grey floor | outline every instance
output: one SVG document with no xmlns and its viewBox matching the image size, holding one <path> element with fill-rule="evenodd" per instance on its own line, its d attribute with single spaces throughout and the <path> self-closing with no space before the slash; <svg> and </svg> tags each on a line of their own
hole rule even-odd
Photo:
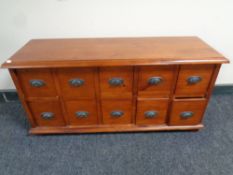
<svg viewBox="0 0 233 175">
<path fill-rule="evenodd" d="M 113 175 L 117 174 L 122 175 L 189 175 L 233 175 L 233 95 L 214 95 L 211 100 L 205 115 L 205 129 L 198 132 L 165 132 L 110 134 L 97 134 L 42 136 L 30 136 L 26 133 L 29 127 L 25 118 L 25 114 L 19 102 L 4 103 L 0 104 L 0 175 L 71 175 L 75 174 L 92 175 Z"/>
</svg>

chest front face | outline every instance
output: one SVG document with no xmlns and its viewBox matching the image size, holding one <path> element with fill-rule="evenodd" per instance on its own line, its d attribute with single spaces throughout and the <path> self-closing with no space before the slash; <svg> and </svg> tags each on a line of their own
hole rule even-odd
<svg viewBox="0 0 233 175">
<path fill-rule="evenodd" d="M 219 65 L 210 64 L 212 65 L 177 65 L 166 66 L 161 65 L 151 66 L 100 67 L 84 68 L 49 68 L 27 69 L 19 69 L 10 71 L 16 76 L 18 89 L 23 97 L 23 100 L 33 124 L 32 131 L 39 132 L 49 132 L 59 128 L 64 132 L 65 128 L 69 128 L 74 129 L 74 132 L 101 132 L 118 130 L 123 131 L 159 128 L 172 129 L 187 128 L 194 129 L 200 127 L 211 89 L 216 78 L 219 67 Z"/>
<path fill-rule="evenodd" d="M 34 134 L 65 133 L 113 132 L 144 131 L 171 130 L 196 130 L 203 127 L 202 121 L 209 98 L 221 65 L 219 62 L 207 61 L 198 63 L 190 58 L 183 62 L 178 58 L 174 63 L 164 64 L 164 58 L 152 64 L 146 59 L 139 58 L 140 62 L 118 60 L 117 64 L 115 60 L 110 58 L 104 62 L 96 62 L 95 64 L 90 60 L 84 64 L 81 61 L 79 64 L 64 60 L 59 62 L 54 62 L 54 64 L 63 64 L 58 66 L 46 65 L 40 65 L 39 61 L 37 66 L 31 66 L 10 68 L 10 72 L 15 84 L 31 125 L 30 132 Z"/>
</svg>

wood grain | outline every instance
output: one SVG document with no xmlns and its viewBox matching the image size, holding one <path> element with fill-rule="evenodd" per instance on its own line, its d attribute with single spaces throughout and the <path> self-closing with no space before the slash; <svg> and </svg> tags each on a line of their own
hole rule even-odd
<svg viewBox="0 0 233 175">
<path fill-rule="evenodd" d="M 72 133 L 93 133 L 112 132 L 145 132 L 164 131 L 172 131 L 176 130 L 180 131 L 187 130 L 195 130 L 195 131 L 203 128 L 204 127 L 203 124 L 197 124 L 199 125 L 181 126 L 176 126 L 158 125 L 154 125 L 156 126 L 150 125 L 145 125 L 141 126 L 135 125 L 103 125 L 83 127 L 76 127 L 78 126 L 70 127 L 41 127 L 31 128 L 29 132 L 31 133 L 29 134 L 62 134 L 67 133 L 65 134 Z"/>
<path fill-rule="evenodd" d="M 38 101 L 36 102 L 28 102 L 29 107 L 32 112 L 35 119 L 39 127 L 40 126 L 65 126 L 65 124 L 59 101 L 49 101 L 51 102 L 45 101 L 47 102 L 42 101 Z M 50 119 L 43 119 L 41 116 L 41 114 L 44 112 L 50 112 L 54 113 L 54 117 Z"/>
<path fill-rule="evenodd" d="M 101 98 L 105 98 L 103 99 L 110 98 L 116 98 L 131 99 L 133 94 L 133 67 L 102 67 L 104 68 L 100 68 L 100 82 L 101 94 Z M 124 81 L 123 84 L 122 84 L 118 86 L 113 86 L 109 84 L 109 80 L 113 79 L 114 78 L 120 78 Z"/>
<path fill-rule="evenodd" d="M 55 83 L 51 73 L 51 70 L 49 69 L 21 69 L 16 71 L 17 75 L 22 87 L 22 89 L 26 97 L 53 97 L 57 96 L 57 92 L 55 87 Z M 35 87 L 31 86 L 30 81 L 31 80 L 43 80 L 45 83 L 45 85 L 41 87 Z"/>
<path fill-rule="evenodd" d="M 114 38 L 70 39 L 46 39 L 32 40 L 28 43 L 7 61 L 2 66 L 6 68 L 10 68 L 10 73 L 18 91 L 20 99 L 27 114 L 32 127 L 29 133 L 36 134 L 77 133 L 120 132 L 186 130 L 196 130 L 203 127 L 202 120 L 216 79 L 220 68 L 221 64 L 229 61 L 197 37 L 145 37 L 143 38 Z M 45 81 L 45 86 L 39 87 L 34 87 L 29 83 L 33 78 Z M 162 77 L 162 83 L 155 85 L 149 85 L 148 80 L 152 77 Z M 201 81 L 195 84 L 187 83 L 187 79 L 191 76 L 201 76 Z M 113 78 L 121 78 L 124 82 L 118 86 L 112 86 L 108 81 Z M 75 87 L 70 84 L 69 81 L 76 78 L 84 80 L 84 84 Z M 195 114 L 192 117 L 184 119 L 179 115 L 185 111 L 191 111 Z M 157 116 L 153 118 L 145 118 L 145 111 L 157 111 Z M 44 112 L 50 112 L 54 113 L 54 117 L 50 119 L 45 119 L 40 116 Z M 77 117 L 76 112 L 88 112 L 88 117 L 84 118 Z M 113 117 L 110 113 L 114 111 L 121 111 L 124 113 L 119 117 Z"/>
<path fill-rule="evenodd" d="M 177 64 L 198 64 L 221 63 L 228 63 L 229 61 L 220 54 L 197 37 L 140 37 L 136 38 L 91 38 L 69 39 L 34 39 L 30 41 L 21 49 L 17 52 L 6 62 L 1 66 L 5 68 L 17 68 L 60 67 L 80 67 L 101 66 L 144 65 Z"/>
<path fill-rule="evenodd" d="M 30 109 L 29 110 L 29 106 L 27 104 L 24 93 L 23 92 L 22 87 L 18 78 L 15 70 L 9 69 L 9 72 L 12 78 L 18 93 L 19 98 L 24 109 L 27 115 L 27 117 L 30 123 L 31 127 L 36 127 L 37 125 L 37 124 Z"/>
<path fill-rule="evenodd" d="M 213 72 L 215 65 L 209 64 L 211 65 L 182 65 L 180 69 L 175 93 L 175 97 L 205 97 L 207 92 L 207 88 L 209 87 L 210 81 L 212 77 Z M 189 84 L 187 79 L 192 76 L 197 76 L 201 77 L 201 81 L 195 84 Z"/>
<path fill-rule="evenodd" d="M 156 100 L 146 99 L 148 100 L 138 100 L 137 105 L 136 123 L 138 125 L 159 125 L 164 124 L 166 123 L 166 119 L 168 107 L 168 99 L 164 99 Z M 157 113 L 157 115 L 153 118 L 146 118 L 144 113 L 148 111 L 156 111 Z"/>
<path fill-rule="evenodd" d="M 207 101 L 203 98 L 204 99 L 179 99 L 173 100 L 171 113 L 170 114 L 170 118 L 169 125 L 196 125 L 201 123 L 203 115 L 204 114 Z M 189 111 L 193 112 L 193 116 L 189 118 L 182 118 L 181 115 L 182 112 L 187 112 L 185 111 Z"/>
<path fill-rule="evenodd" d="M 69 117 L 69 121 L 70 125 L 78 126 L 87 125 L 96 125 L 98 122 L 98 118 L 96 104 L 94 100 L 78 100 L 74 101 L 66 101 L 65 104 L 67 112 Z M 88 112 L 88 116 L 85 118 L 80 118 L 76 116 L 76 112 L 79 112 L 82 111 Z"/>
<path fill-rule="evenodd" d="M 159 98 L 164 97 L 169 97 L 171 92 L 171 89 L 173 86 L 174 79 L 177 78 L 173 75 L 175 75 L 175 66 L 140 66 L 139 71 L 138 93 L 138 96 L 141 97 L 155 98 L 155 97 Z M 148 82 L 149 79 L 153 77 L 161 77 L 162 79 L 161 83 L 160 83 L 156 85 L 150 85 Z"/>
<path fill-rule="evenodd" d="M 112 100 L 102 100 L 102 107 L 103 123 L 106 124 L 128 124 L 132 123 L 132 100 L 120 100 L 114 99 Z M 122 111 L 124 114 L 120 117 L 115 117 L 111 116 L 111 112 L 113 112 L 114 111 Z"/>
<path fill-rule="evenodd" d="M 94 76 L 95 69 L 93 68 L 65 68 L 61 69 L 57 69 L 57 77 L 58 77 L 62 93 L 64 99 L 77 99 L 77 98 L 81 99 L 85 98 L 89 99 L 93 99 L 95 97 Z M 73 79 L 80 79 L 84 81 L 84 84 L 80 86 L 73 86 L 68 82 Z"/>
</svg>

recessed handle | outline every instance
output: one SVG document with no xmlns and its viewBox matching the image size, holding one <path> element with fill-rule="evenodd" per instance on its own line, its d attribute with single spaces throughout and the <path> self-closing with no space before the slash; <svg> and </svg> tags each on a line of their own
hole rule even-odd
<svg viewBox="0 0 233 175">
<path fill-rule="evenodd" d="M 50 112 L 43 112 L 42 114 L 41 112 L 41 117 L 46 120 L 48 120 L 54 118 L 54 113 Z"/>
<path fill-rule="evenodd" d="M 113 111 L 109 114 L 113 117 L 116 118 L 118 118 L 124 115 L 124 112 L 122 111 Z"/>
<path fill-rule="evenodd" d="M 146 118 L 155 118 L 157 116 L 158 112 L 156 111 L 146 111 L 144 114 Z"/>
<path fill-rule="evenodd" d="M 188 84 L 195 84 L 201 81 L 203 79 L 199 76 L 190 76 L 190 78 L 189 76 L 187 80 Z"/>
<path fill-rule="evenodd" d="M 124 82 L 125 81 L 121 78 L 113 78 L 109 80 L 109 84 L 112 86 L 119 86 L 123 84 Z"/>
<path fill-rule="evenodd" d="M 30 85 L 34 87 L 41 87 L 45 85 L 45 82 L 42 80 L 30 80 Z"/>
<path fill-rule="evenodd" d="M 148 80 L 148 84 L 153 85 L 157 85 L 161 83 L 163 79 L 161 78 L 163 77 L 152 77 Z"/>
<path fill-rule="evenodd" d="M 180 112 L 180 117 L 184 119 L 186 119 L 191 118 L 194 114 L 194 112 L 190 111 L 185 111 L 181 113 Z"/>
<path fill-rule="evenodd" d="M 75 113 L 76 117 L 81 118 L 87 118 L 89 116 L 89 112 L 83 111 L 78 111 Z"/>
<path fill-rule="evenodd" d="M 83 79 L 75 78 L 77 79 L 73 79 L 69 80 L 69 84 L 72 86 L 78 87 L 83 85 L 85 82 Z"/>
</svg>

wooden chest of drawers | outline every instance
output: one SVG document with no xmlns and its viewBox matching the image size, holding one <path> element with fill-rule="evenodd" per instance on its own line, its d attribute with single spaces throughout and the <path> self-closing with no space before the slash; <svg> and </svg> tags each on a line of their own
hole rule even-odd
<svg viewBox="0 0 233 175">
<path fill-rule="evenodd" d="M 203 127 L 202 119 L 218 73 L 222 63 L 228 63 L 229 61 L 197 37 L 148 37 L 146 38 L 126 38 L 72 39 L 46 39 L 32 40 L 2 65 L 3 68 L 8 68 L 16 86 L 22 103 L 27 113 L 31 126 L 30 133 L 35 134 L 64 133 L 114 132 L 172 130 L 196 130 Z"/>
</svg>

